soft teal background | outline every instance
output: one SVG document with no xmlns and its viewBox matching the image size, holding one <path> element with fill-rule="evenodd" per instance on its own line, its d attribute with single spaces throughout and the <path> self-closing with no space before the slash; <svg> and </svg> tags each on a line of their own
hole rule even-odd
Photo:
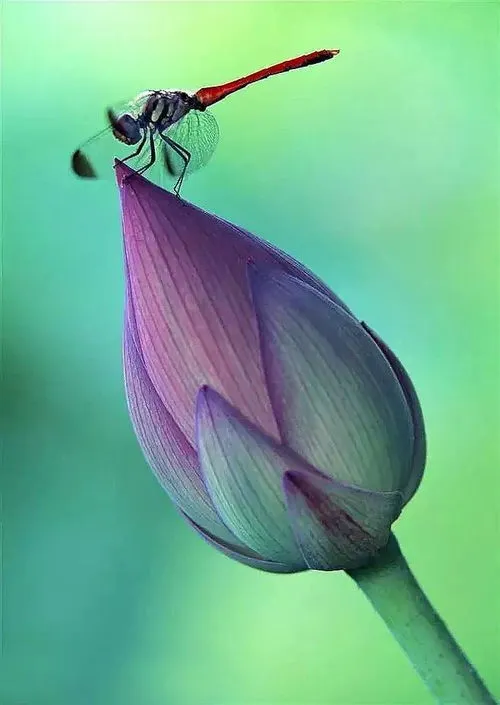
<svg viewBox="0 0 500 705">
<path fill-rule="evenodd" d="M 341 47 L 339 59 L 253 86 L 214 107 L 221 129 L 221 144 L 210 166 L 186 182 L 183 197 L 274 242 L 313 269 L 387 340 L 406 365 L 420 394 L 428 428 L 429 460 L 423 486 L 394 528 L 417 577 L 490 687 L 500 697 L 499 432 L 499 5 L 479 2 L 198 3 L 3 3 L 3 397 L 5 438 L 3 462 L 3 676 L 0 705 L 424 705 L 432 701 L 406 659 L 355 585 L 343 574 L 311 573 L 289 577 L 266 575 L 232 562 L 209 548 L 182 522 L 143 461 L 127 416 L 122 381 L 120 348 L 123 288 L 119 208 L 113 184 L 80 182 L 68 172 L 68 157 L 78 142 L 101 126 L 104 106 L 149 87 L 198 87 L 233 78 L 279 60 L 323 47 Z"/>
</svg>

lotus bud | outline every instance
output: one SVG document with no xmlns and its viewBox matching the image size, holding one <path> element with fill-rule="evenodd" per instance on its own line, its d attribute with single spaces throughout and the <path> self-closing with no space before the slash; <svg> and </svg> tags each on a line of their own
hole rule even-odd
<svg viewBox="0 0 500 705">
<path fill-rule="evenodd" d="M 135 432 L 149 465 L 186 520 L 209 543 L 233 559 L 264 571 L 290 573 L 311 569 L 330 571 L 362 566 L 388 542 L 392 524 L 419 485 L 425 462 L 425 435 L 421 409 L 412 384 L 401 363 L 377 334 L 355 316 L 345 303 L 301 264 L 257 237 L 173 196 L 117 161 L 116 170 L 122 206 L 126 283 L 124 360 L 127 400 Z"/>
<path fill-rule="evenodd" d="M 270 573 L 294 573 L 307 570 L 345 570 L 369 599 L 439 703 L 494 705 L 495 700 L 414 578 L 390 528 L 418 487 L 425 466 L 426 442 L 421 408 L 410 378 L 392 350 L 324 284 L 295 260 L 253 235 L 171 195 L 117 161 L 116 173 L 120 191 L 124 239 L 126 298 L 123 354 L 128 405 L 135 432 L 150 467 L 187 522 L 212 546 L 239 562 Z"/>
</svg>

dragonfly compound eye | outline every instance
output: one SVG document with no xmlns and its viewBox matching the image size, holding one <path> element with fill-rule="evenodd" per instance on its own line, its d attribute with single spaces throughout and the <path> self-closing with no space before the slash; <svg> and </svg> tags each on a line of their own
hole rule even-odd
<svg viewBox="0 0 500 705">
<path fill-rule="evenodd" d="M 128 145 L 136 144 L 141 138 L 142 134 L 137 120 L 131 114 L 124 114 L 118 117 L 110 116 L 110 118 L 114 137 L 119 140 Z"/>
</svg>

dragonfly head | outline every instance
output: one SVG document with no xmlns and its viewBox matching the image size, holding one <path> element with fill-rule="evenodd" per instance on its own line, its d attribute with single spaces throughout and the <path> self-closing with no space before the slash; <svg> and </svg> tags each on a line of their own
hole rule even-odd
<svg viewBox="0 0 500 705">
<path fill-rule="evenodd" d="M 142 131 L 138 120 L 128 113 L 117 116 L 110 110 L 107 111 L 108 119 L 112 127 L 112 131 L 115 138 L 128 145 L 132 145 L 138 143 L 142 136 Z"/>
</svg>

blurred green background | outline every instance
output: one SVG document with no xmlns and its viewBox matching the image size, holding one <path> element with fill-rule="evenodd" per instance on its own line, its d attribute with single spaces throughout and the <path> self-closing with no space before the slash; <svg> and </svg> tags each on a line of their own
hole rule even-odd
<svg viewBox="0 0 500 705">
<path fill-rule="evenodd" d="M 499 430 L 499 6 L 494 3 L 439 2 L 235 3 L 5 2 L 3 8 L 3 410 L 4 416 L 3 499 L 3 671 L 0 705 L 424 705 L 432 701 L 408 662 L 356 586 L 343 573 L 272 576 L 238 565 L 208 547 L 183 523 L 143 460 L 127 417 L 121 370 L 123 287 L 120 216 L 114 184 L 79 181 L 68 172 L 69 155 L 80 141 L 102 126 L 106 105 L 151 87 L 195 88 L 221 82 L 310 50 L 340 47 L 338 59 L 253 86 L 214 107 L 222 138 L 212 163 L 185 183 L 183 197 L 268 239 L 308 265 L 390 344 L 409 370 L 422 400 L 429 438 L 428 468 L 421 489 L 394 528 L 414 572 L 491 689 L 500 697 Z"/>
</svg>

